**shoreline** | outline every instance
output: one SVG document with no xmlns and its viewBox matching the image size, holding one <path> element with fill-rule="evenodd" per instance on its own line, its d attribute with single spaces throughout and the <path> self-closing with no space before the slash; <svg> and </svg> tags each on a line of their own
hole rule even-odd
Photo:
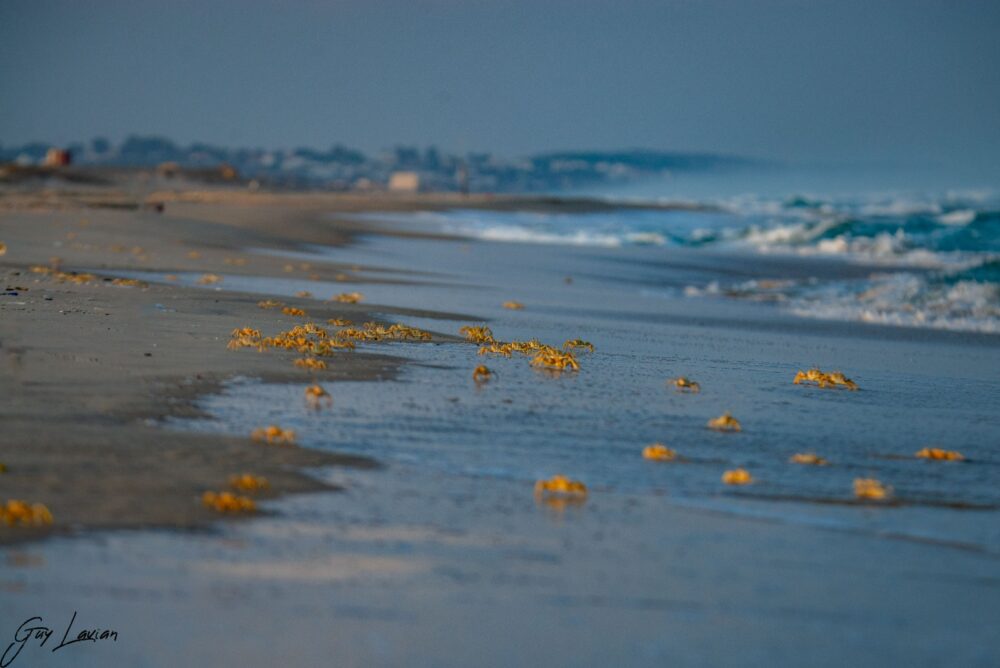
<svg viewBox="0 0 1000 668">
<path fill-rule="evenodd" d="M 218 391 L 227 380 L 243 376 L 283 383 L 391 378 L 405 359 L 356 351 L 336 355 L 327 371 L 311 374 L 291 366 L 292 354 L 225 350 L 230 331 L 247 325 L 271 334 L 304 321 L 256 307 L 259 295 L 228 290 L 224 279 L 213 290 L 156 281 L 134 288 L 108 284 L 110 277 L 136 272 L 216 274 L 306 280 L 329 292 L 353 291 L 353 284 L 442 282 L 449 279 L 390 267 L 362 266 L 313 257 L 307 262 L 279 255 L 284 251 L 306 251 L 311 244 L 347 247 L 360 234 L 443 239 L 441 235 L 395 230 L 350 220 L 350 213 L 465 207 L 589 207 L 595 202 L 528 197 L 375 196 L 311 193 L 250 193 L 228 190 L 155 191 L 144 199 L 165 202 L 164 210 L 105 208 L 100 202 L 124 196 L 121 190 L 95 188 L 85 206 L 75 195 L 36 191 L 0 192 L 0 238 L 9 248 L 0 263 L 6 290 L 0 302 L 0 394 L 11 398 L 0 406 L 5 435 L 0 441 L 0 461 L 10 470 L 0 475 L 0 502 L 10 498 L 46 504 L 56 517 L 53 530 L 0 527 L 0 544 L 90 528 L 198 527 L 222 517 L 198 503 L 202 491 L 224 489 L 229 476 L 248 472 L 268 478 L 272 489 L 261 498 L 326 488 L 301 470 L 321 466 L 378 466 L 373 459 L 295 447 L 272 448 L 238 438 L 167 432 L 157 424 L 169 417 L 201 417 L 195 400 Z M 337 316 L 367 322 L 375 312 L 389 316 L 483 321 L 479 316 L 375 304 L 344 304 L 302 297 L 282 299 L 321 321 Z M 817 321 L 799 320 L 794 329 L 803 334 L 835 331 L 865 337 L 993 344 L 992 335 Z M 672 257 L 663 264 L 693 269 L 710 265 L 748 276 L 761 272 L 746 258 L 715 255 L 706 258 Z M 30 272 L 30 266 L 53 264 L 65 271 L 96 272 L 98 279 L 81 286 Z M 651 322 L 713 327 L 721 316 L 666 312 L 645 316 Z M 771 331 L 788 319 L 738 321 L 743 328 Z M 833 261 L 822 271 L 855 274 L 869 269 Z M 805 271 L 796 258 L 777 258 L 787 271 Z M 34 208 L 41 193 L 48 199 L 47 209 Z M 436 341 L 456 341 L 455 336 L 433 333 Z"/>
<path fill-rule="evenodd" d="M 983 335 L 799 319 L 767 303 L 644 296 L 643 285 L 685 285 L 691 276 L 806 272 L 805 261 L 631 247 L 610 250 L 397 237 L 376 222 L 354 233 L 332 205 L 301 204 L 292 196 L 277 204 L 167 203 L 165 212 L 80 209 L 0 214 L 4 280 L 29 289 L 0 297 L 0 397 L 0 457 L 11 469 L 0 477 L 0 493 L 51 504 L 56 530 L 1 529 L 7 541 L 57 538 L 3 549 L 10 570 L 0 584 L 9 598 L 0 626 L 12 629 L 34 614 L 49 619 L 78 608 L 89 623 L 115 627 L 128 642 L 79 654 L 80 666 L 285 661 L 404 664 L 415 656 L 443 666 L 499 656 L 498 664 L 546 662 L 663 664 L 828 656 L 827 665 L 934 664 L 934 657 L 987 666 L 1000 536 L 992 529 L 998 505 L 993 485 L 997 348 Z M 333 395 L 334 406 L 318 414 L 306 404 L 302 389 L 317 376 L 292 367 L 292 352 L 226 350 L 231 330 L 249 326 L 268 336 L 306 320 L 256 306 L 269 298 L 303 309 L 320 325 L 328 318 L 397 320 L 436 334 L 431 342 L 373 344 L 329 357 L 318 381 Z M 460 324 L 479 324 L 484 316 L 500 341 L 586 339 L 599 353 L 580 353 L 581 372 L 553 378 L 519 358 L 483 357 L 453 334 Z M 202 506 L 199 495 L 243 471 L 272 479 L 264 513 L 224 516 Z M 26 270 L 58 254 L 64 269 L 147 280 L 145 287 L 94 280 L 78 285 Z M 857 393 L 796 386 L 794 372 L 810 366 L 843 370 L 861 386 Z M 533 494 L 534 481 L 558 474 L 587 484 L 585 503 L 552 503 Z M 252 443 L 248 431 L 273 422 L 297 431 L 302 449 Z M 857 477 L 877 478 L 893 488 L 893 502 L 858 502 L 851 493 Z M 967 462 L 931 463 L 913 457 L 917 449 L 932 444 L 961 451 Z M 742 434 L 716 434 L 705 423 L 725 410 L 743 421 Z M 677 450 L 679 462 L 650 462 L 639 455 L 654 440 Z M 752 471 L 753 488 L 724 487 L 724 469 Z M 702 393 L 677 393 L 664 381 L 681 374 L 699 381 Z M 829 459 L 827 467 L 801 467 L 788 460 L 796 452 L 815 452 Z M 360 305 L 320 300 L 356 289 L 366 296 Z M 483 363 L 494 376 L 482 387 L 470 376 Z M 223 627 L 246 630 L 231 642 L 217 643 Z M 221 275 L 218 283 L 196 285 L 203 272 Z M 865 271 L 829 263 L 817 272 Z M 523 300 L 523 309 L 504 309 L 504 300 Z"/>
<path fill-rule="evenodd" d="M 217 290 L 149 283 L 134 288 L 110 284 L 110 276 L 133 270 L 246 274 L 258 276 L 308 276 L 318 284 L 343 283 L 345 291 L 366 268 L 324 262 L 292 263 L 278 256 L 249 255 L 241 251 L 250 246 L 295 249 L 306 243 L 349 244 L 352 236 L 315 212 L 328 210 L 290 194 L 277 205 L 251 208 L 214 203 L 169 208 L 166 213 L 85 208 L 64 200 L 43 210 L 18 205 L 21 195 L 0 197 L 0 236 L 9 250 L 0 260 L 5 290 L 0 306 L 0 395 L 9 397 L 1 406 L 0 461 L 8 470 L 0 475 L 2 498 L 46 504 L 55 517 L 52 527 L 0 527 L 0 545 L 98 529 L 159 528 L 193 529 L 228 518 L 200 504 L 202 491 L 226 489 L 228 477 L 247 472 L 267 478 L 271 486 L 259 498 L 270 499 L 294 493 L 335 489 L 303 471 L 327 466 L 378 467 L 373 458 L 333 454 L 297 446 L 267 446 L 251 441 L 249 435 L 237 438 L 162 429 L 163 419 L 200 415 L 194 404 L 199 397 L 215 392 L 228 380 L 242 376 L 283 383 L 391 378 L 404 359 L 387 355 L 356 352 L 338 353 L 326 371 L 312 374 L 292 367 L 293 354 L 225 350 L 230 330 L 247 325 L 273 332 L 303 323 L 303 319 L 256 307 L 256 295 Z M 297 298 L 283 301 L 321 320 L 334 317 L 371 321 L 373 307 Z M 29 271 L 32 265 L 54 265 L 66 272 L 95 272 L 95 280 L 79 285 Z M 376 305 L 378 313 L 432 317 L 464 317 Z"/>
</svg>

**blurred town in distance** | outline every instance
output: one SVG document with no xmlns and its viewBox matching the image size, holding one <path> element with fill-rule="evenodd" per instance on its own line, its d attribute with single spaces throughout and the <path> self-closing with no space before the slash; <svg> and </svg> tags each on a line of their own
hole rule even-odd
<svg viewBox="0 0 1000 668">
<path fill-rule="evenodd" d="M 504 192 L 547 192 L 573 189 L 608 183 L 622 183 L 677 172 L 733 170 L 763 164 L 750 159 L 706 153 L 648 151 L 644 150 L 559 152 L 540 154 L 519 159 L 502 158 L 488 153 L 449 154 L 434 148 L 400 146 L 371 155 L 337 144 L 326 150 L 302 148 L 276 150 L 256 148 L 229 148 L 202 143 L 183 146 L 159 136 L 131 136 L 117 145 L 103 138 L 57 146 L 39 141 L 18 146 L 0 146 L 0 180 L 11 181 L 73 173 L 81 180 L 99 174 L 102 168 L 155 168 L 168 177 L 175 175 L 211 181 L 252 181 L 263 187 L 324 189 L 337 191 L 362 190 Z"/>
</svg>

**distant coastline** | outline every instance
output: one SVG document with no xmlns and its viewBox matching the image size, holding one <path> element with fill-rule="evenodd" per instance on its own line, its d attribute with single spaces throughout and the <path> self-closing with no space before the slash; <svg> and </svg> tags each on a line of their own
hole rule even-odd
<svg viewBox="0 0 1000 668">
<path fill-rule="evenodd" d="M 626 184 L 683 173 L 715 173 L 774 167 L 775 163 L 739 156 L 701 152 L 659 151 L 633 149 L 612 151 L 566 151 L 541 153 L 521 158 L 500 157 L 487 152 L 449 153 L 430 147 L 399 146 L 373 155 L 337 144 L 325 150 L 303 147 L 289 149 L 235 148 L 197 142 L 184 146 L 162 136 L 131 136 L 117 145 L 103 137 L 61 145 L 44 142 L 32 142 L 19 145 L 0 144 L 0 165 L 7 164 L 24 170 L 45 165 L 53 150 L 61 152 L 68 163 L 75 166 L 116 168 L 139 167 L 197 172 L 203 177 L 213 176 L 222 167 L 230 168 L 234 176 L 272 188 L 321 189 L 337 191 L 395 189 L 447 192 L 541 193 L 558 192 L 604 185 Z"/>
</svg>

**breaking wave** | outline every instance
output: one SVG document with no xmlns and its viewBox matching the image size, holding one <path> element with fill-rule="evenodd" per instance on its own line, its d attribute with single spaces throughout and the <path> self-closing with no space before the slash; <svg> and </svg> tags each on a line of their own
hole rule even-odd
<svg viewBox="0 0 1000 668">
<path fill-rule="evenodd" d="M 770 254 L 836 258 L 879 268 L 865 280 L 752 281 L 726 285 L 723 278 L 685 290 L 688 296 L 716 296 L 775 302 L 801 316 L 973 331 L 1000 332 L 1000 193 L 984 192 L 948 192 L 941 195 L 840 197 L 798 196 L 783 199 L 747 196 L 652 209 L 624 208 L 596 213 L 545 213 L 509 211 L 456 210 L 400 215 L 378 215 L 378 219 L 426 226 L 446 234 L 497 242 L 607 247 L 646 246 L 672 246 Z"/>
</svg>

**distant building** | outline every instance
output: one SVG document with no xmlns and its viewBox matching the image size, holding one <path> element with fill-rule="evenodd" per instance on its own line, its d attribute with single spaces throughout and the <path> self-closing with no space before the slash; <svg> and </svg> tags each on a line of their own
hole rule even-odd
<svg viewBox="0 0 1000 668">
<path fill-rule="evenodd" d="M 239 174 L 235 167 L 227 163 L 224 163 L 219 166 L 219 176 L 225 181 L 235 181 L 239 179 Z"/>
<path fill-rule="evenodd" d="M 177 176 L 181 173 L 181 169 L 178 163 L 173 161 L 167 161 L 159 164 L 156 169 L 157 173 L 162 176 L 168 178 L 172 178 Z"/>
<path fill-rule="evenodd" d="M 72 160 L 70 151 L 53 147 L 48 149 L 42 164 L 47 167 L 53 167 L 66 166 L 70 165 Z"/>
<path fill-rule="evenodd" d="M 411 193 L 420 191 L 420 176 L 417 172 L 409 171 L 398 171 L 391 174 L 388 185 L 389 190 L 395 192 L 409 192 Z"/>
</svg>

